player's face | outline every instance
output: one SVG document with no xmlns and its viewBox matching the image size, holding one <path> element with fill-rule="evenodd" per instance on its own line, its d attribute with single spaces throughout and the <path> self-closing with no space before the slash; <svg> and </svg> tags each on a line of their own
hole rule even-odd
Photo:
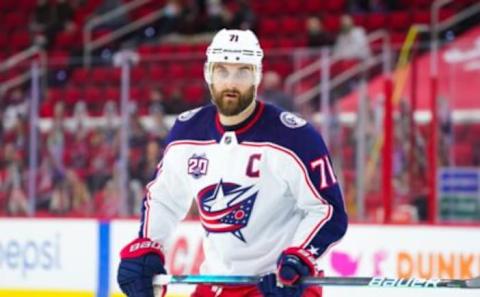
<svg viewBox="0 0 480 297">
<path fill-rule="evenodd" d="M 238 64 L 218 63 L 213 65 L 212 74 L 212 85 L 211 90 L 213 101 L 220 113 L 226 116 L 233 116 L 239 114 L 249 106 L 254 99 L 255 93 L 254 78 L 255 80 L 254 68 L 252 65 L 246 64 Z"/>
</svg>

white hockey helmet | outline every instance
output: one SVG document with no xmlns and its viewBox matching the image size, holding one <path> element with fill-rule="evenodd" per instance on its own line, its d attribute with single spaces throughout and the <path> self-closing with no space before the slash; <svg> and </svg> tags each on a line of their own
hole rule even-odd
<svg viewBox="0 0 480 297">
<path fill-rule="evenodd" d="M 221 29 L 214 37 L 206 52 L 207 58 L 204 68 L 204 76 L 207 83 L 211 85 L 212 77 L 212 67 L 213 63 L 221 62 L 224 63 L 235 63 L 250 64 L 254 65 L 255 77 L 255 85 L 258 86 L 261 80 L 262 67 L 263 51 L 255 34 L 250 30 L 233 30 Z"/>
</svg>

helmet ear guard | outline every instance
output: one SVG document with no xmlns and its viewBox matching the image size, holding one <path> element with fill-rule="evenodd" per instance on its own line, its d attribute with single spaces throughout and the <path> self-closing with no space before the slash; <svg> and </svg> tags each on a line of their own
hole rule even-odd
<svg viewBox="0 0 480 297">
<path fill-rule="evenodd" d="M 204 78 L 208 84 L 212 84 L 212 72 L 214 63 L 233 63 L 250 64 L 254 66 L 255 78 L 254 85 L 259 86 L 261 79 L 262 67 L 263 51 L 261 48 L 257 38 L 251 30 L 233 30 L 221 29 L 214 37 L 206 52 L 207 60 L 204 66 Z"/>
</svg>

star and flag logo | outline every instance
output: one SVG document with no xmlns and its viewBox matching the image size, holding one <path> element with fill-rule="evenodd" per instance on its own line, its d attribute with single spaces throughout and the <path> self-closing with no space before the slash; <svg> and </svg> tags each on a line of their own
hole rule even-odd
<svg viewBox="0 0 480 297">
<path fill-rule="evenodd" d="M 201 190 L 197 196 L 201 222 L 203 226 L 208 233 L 223 233 L 230 232 L 236 237 L 246 243 L 246 241 L 241 231 L 248 224 L 250 217 L 258 192 L 253 185 L 249 186 L 243 186 L 233 183 L 225 182 L 221 179 L 219 183 L 208 186 Z"/>
</svg>

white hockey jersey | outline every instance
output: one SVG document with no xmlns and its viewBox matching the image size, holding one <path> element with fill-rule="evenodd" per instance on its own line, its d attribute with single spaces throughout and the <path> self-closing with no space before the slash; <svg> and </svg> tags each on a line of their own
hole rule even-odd
<svg viewBox="0 0 480 297">
<path fill-rule="evenodd" d="M 253 275 L 264 274 L 275 270 L 277 258 L 286 247 L 303 247 L 318 257 L 331 245 L 342 237 L 346 231 L 347 221 L 343 200 L 326 147 L 320 136 L 311 125 L 296 115 L 278 109 L 271 105 L 258 101 L 255 111 L 246 121 L 234 127 L 223 127 L 220 123 L 215 107 L 211 105 L 183 113 L 178 118 L 169 136 L 167 147 L 155 178 L 147 187 L 147 194 L 145 198 L 140 236 L 164 243 L 187 213 L 194 198 L 200 213 L 200 221 L 205 231 L 204 244 L 205 260 L 201 267 L 201 274 L 242 275 Z"/>
</svg>

